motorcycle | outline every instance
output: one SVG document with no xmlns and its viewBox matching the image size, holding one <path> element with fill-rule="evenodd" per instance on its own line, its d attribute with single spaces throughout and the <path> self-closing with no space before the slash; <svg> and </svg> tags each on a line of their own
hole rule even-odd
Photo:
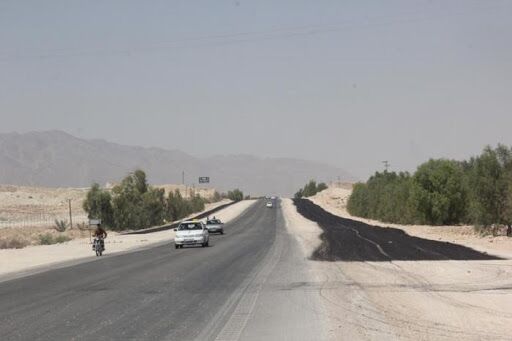
<svg viewBox="0 0 512 341">
<path fill-rule="evenodd" d="M 100 238 L 96 237 L 93 242 L 93 245 L 92 248 L 94 252 L 95 250 L 96 256 L 102 256 L 103 252 L 105 251 L 104 242 L 103 238 Z"/>
</svg>

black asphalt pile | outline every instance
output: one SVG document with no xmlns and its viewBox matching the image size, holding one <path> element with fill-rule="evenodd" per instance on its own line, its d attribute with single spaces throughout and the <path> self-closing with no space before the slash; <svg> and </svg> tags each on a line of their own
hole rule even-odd
<svg viewBox="0 0 512 341">
<path fill-rule="evenodd" d="M 440 242 L 411 236 L 399 229 L 378 227 L 333 215 L 306 199 L 295 199 L 294 203 L 299 213 L 306 218 L 315 222 L 322 228 L 323 232 L 321 236 L 322 244 L 312 255 L 312 260 L 325 261 L 383 261 L 402 260 L 407 261 L 436 260 L 495 260 L 500 258 L 476 251 L 470 248 L 447 242 Z"/>
</svg>

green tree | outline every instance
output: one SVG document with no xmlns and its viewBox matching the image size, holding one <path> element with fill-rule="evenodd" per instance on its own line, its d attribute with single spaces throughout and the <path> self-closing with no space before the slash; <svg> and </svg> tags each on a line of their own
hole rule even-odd
<svg viewBox="0 0 512 341">
<path fill-rule="evenodd" d="M 472 159 L 468 162 L 468 183 L 471 189 L 471 198 L 470 202 L 471 212 L 470 216 L 473 222 L 485 226 L 489 226 L 493 224 L 504 224 L 510 226 L 512 223 L 512 151 L 508 148 L 502 145 L 498 145 L 496 149 L 490 147 L 486 147 L 480 156 Z"/>
<path fill-rule="evenodd" d="M 202 211 L 205 209 L 205 200 L 202 198 L 197 194 L 195 196 L 190 199 L 190 210 L 189 214 Z"/>
<path fill-rule="evenodd" d="M 328 186 L 324 183 L 322 182 L 318 184 L 316 189 L 317 193 L 322 191 L 328 188 Z"/>
<path fill-rule="evenodd" d="M 237 188 L 231 191 L 228 191 L 227 197 L 231 200 L 236 201 L 234 202 L 241 201 L 244 199 L 244 195 L 242 191 Z"/>
<path fill-rule="evenodd" d="M 294 198 L 297 199 L 301 199 L 303 196 L 304 198 L 303 189 L 300 189 L 295 193 Z"/>
<path fill-rule="evenodd" d="M 101 219 L 103 224 L 107 227 L 113 227 L 113 210 L 111 200 L 112 199 L 110 194 L 108 191 L 101 189 L 100 184 L 94 183 L 89 190 L 83 203 L 83 207 L 84 211 L 88 214 L 88 219 Z"/>
<path fill-rule="evenodd" d="M 142 194 L 142 209 L 144 216 L 141 226 L 148 227 L 161 225 L 164 223 L 166 210 L 165 190 L 163 189 L 149 187 L 146 192 Z"/>
<path fill-rule="evenodd" d="M 317 192 L 317 188 L 316 181 L 312 180 L 310 180 L 309 183 L 307 183 L 303 189 L 302 193 L 304 197 L 309 197 L 315 195 Z"/>
<path fill-rule="evenodd" d="M 114 187 L 112 191 L 113 195 L 112 203 L 114 214 L 114 220 L 116 228 L 121 229 L 140 229 L 149 227 L 148 215 L 145 211 L 144 200 L 143 195 L 148 192 L 148 186 L 145 173 L 141 170 L 137 170 L 123 179 L 120 184 Z"/>
<path fill-rule="evenodd" d="M 464 183 L 462 166 L 458 162 L 450 160 L 441 159 L 437 160 L 431 160 L 419 166 L 413 178 L 411 197 L 411 204 L 416 212 L 416 216 L 420 223 L 432 224 L 436 225 L 453 224 L 463 221 L 466 216 L 467 208 L 467 193 Z"/>
<path fill-rule="evenodd" d="M 377 172 L 365 183 L 359 183 L 354 186 L 352 194 L 349 199 L 347 205 L 347 210 L 353 215 L 368 218 L 381 220 L 387 222 L 394 222 L 407 223 L 413 220 L 410 209 L 409 202 L 411 183 L 411 176 L 407 173 L 386 172 L 381 173 Z"/>
<path fill-rule="evenodd" d="M 175 221 L 183 218 L 188 215 L 188 210 L 187 205 L 180 192 L 177 188 L 174 192 L 170 192 L 167 201 L 167 209 L 166 207 L 167 215 L 167 219 L 170 221 Z"/>
<path fill-rule="evenodd" d="M 356 183 L 353 187 L 353 189 L 347 203 L 347 209 L 349 213 L 355 216 L 364 217 L 366 218 L 369 217 L 369 195 L 370 195 L 367 183 Z"/>
</svg>

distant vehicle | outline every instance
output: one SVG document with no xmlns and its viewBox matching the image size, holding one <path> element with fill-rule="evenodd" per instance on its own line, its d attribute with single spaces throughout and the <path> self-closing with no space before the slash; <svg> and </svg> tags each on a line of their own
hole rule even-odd
<svg viewBox="0 0 512 341">
<path fill-rule="evenodd" d="M 203 247 L 207 247 L 209 244 L 209 234 L 208 230 L 204 224 L 200 221 L 184 221 L 175 229 L 176 235 L 174 240 L 176 249 L 181 248 L 185 245 L 200 245 Z"/>
<path fill-rule="evenodd" d="M 269 202 L 266 203 L 266 207 L 268 208 L 272 208 L 273 207 L 273 203 L 269 201 Z"/>
<path fill-rule="evenodd" d="M 223 225 L 223 223 L 218 219 L 214 218 L 212 219 L 207 219 L 206 224 L 206 228 L 207 228 L 209 233 L 217 233 L 224 234 Z"/>
<path fill-rule="evenodd" d="M 271 199 L 271 200 L 275 200 L 278 198 L 276 196 L 272 196 Z"/>
</svg>

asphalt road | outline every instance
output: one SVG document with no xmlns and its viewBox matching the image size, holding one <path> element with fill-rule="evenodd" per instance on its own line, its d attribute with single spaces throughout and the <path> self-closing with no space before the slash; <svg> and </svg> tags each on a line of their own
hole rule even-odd
<svg viewBox="0 0 512 341">
<path fill-rule="evenodd" d="M 322 326 L 315 297 L 297 289 L 297 284 L 308 280 L 295 240 L 284 230 L 284 222 L 280 208 L 268 209 L 261 200 L 226 226 L 224 236 L 212 235 L 209 248 L 188 248 L 175 250 L 173 243 L 140 251 L 114 256 L 108 255 L 93 261 L 0 283 L 0 339 L 5 340 L 251 340 L 271 339 L 308 340 L 321 338 Z"/>
</svg>

